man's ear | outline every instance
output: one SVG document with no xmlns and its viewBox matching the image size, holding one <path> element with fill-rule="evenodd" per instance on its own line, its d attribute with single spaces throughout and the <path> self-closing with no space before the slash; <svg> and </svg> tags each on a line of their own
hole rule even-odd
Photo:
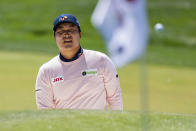
<svg viewBox="0 0 196 131">
<path fill-rule="evenodd" d="M 82 36 L 82 32 L 79 33 L 81 39 Z"/>
</svg>

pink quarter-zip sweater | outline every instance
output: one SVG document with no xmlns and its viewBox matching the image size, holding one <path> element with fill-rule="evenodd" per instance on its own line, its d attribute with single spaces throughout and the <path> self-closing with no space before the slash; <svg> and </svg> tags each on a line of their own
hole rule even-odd
<svg viewBox="0 0 196 131">
<path fill-rule="evenodd" d="M 113 64 L 109 58 L 104 54 L 96 51 L 88 50 L 84 49 L 82 55 L 77 59 L 71 62 L 64 62 L 57 56 L 41 66 L 37 77 L 36 84 L 36 103 L 39 109 L 88 109 L 103 110 L 107 110 L 108 105 L 110 110 L 123 110 L 121 92 L 119 80 L 116 70 Z"/>
</svg>

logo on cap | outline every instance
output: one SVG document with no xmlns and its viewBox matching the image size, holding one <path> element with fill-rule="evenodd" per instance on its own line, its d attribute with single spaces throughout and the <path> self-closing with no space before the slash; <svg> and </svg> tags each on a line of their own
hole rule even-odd
<svg viewBox="0 0 196 131">
<path fill-rule="evenodd" d="M 65 16 L 60 19 L 63 21 L 69 17 Z"/>
</svg>

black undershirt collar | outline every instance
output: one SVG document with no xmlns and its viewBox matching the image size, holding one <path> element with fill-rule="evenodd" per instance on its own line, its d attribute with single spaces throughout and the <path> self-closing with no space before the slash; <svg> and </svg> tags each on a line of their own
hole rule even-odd
<svg viewBox="0 0 196 131">
<path fill-rule="evenodd" d="M 80 47 L 79 51 L 77 52 L 75 56 L 71 59 L 67 59 L 62 56 L 60 52 L 59 57 L 63 62 L 71 62 L 79 58 L 83 53 L 83 49 Z"/>
</svg>

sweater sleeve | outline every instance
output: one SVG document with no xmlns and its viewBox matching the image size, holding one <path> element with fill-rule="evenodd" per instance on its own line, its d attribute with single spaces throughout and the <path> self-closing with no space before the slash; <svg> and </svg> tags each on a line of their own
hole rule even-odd
<svg viewBox="0 0 196 131">
<path fill-rule="evenodd" d="M 115 67 L 111 60 L 110 60 L 107 56 L 105 60 L 104 77 L 104 84 L 106 91 L 106 96 L 107 94 L 106 98 L 109 105 L 110 110 L 123 110 L 123 106 L 122 101 L 121 91 L 118 75 L 116 71 Z"/>
<path fill-rule="evenodd" d="M 51 109 L 55 108 L 55 107 L 53 99 L 53 93 L 52 88 L 50 82 L 49 75 L 47 75 L 44 69 L 44 68 L 41 67 L 38 73 L 36 83 L 36 88 L 35 86 L 36 90 L 35 92 L 36 96 L 36 100 L 37 108 L 40 109 Z"/>
</svg>

